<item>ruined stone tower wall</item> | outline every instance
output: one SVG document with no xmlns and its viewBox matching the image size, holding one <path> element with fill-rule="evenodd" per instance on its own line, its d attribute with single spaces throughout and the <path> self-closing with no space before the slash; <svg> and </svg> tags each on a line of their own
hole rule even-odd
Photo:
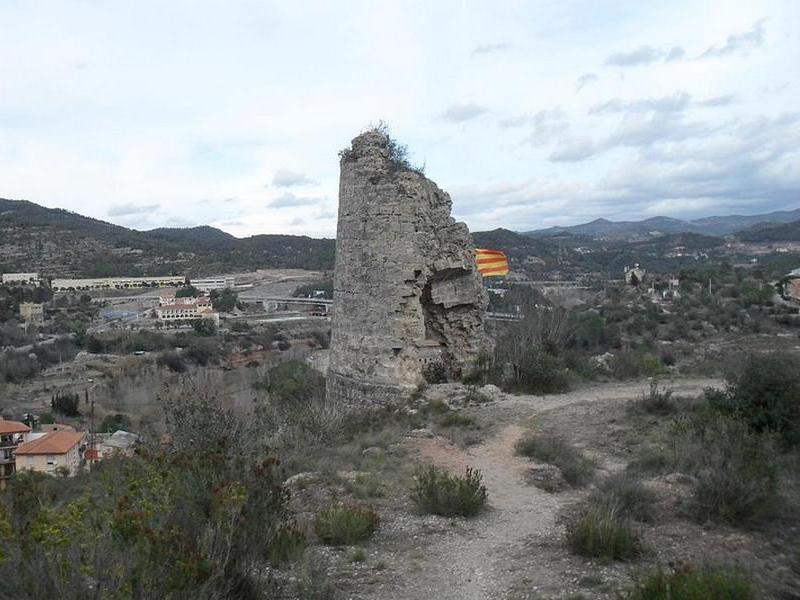
<svg viewBox="0 0 800 600">
<path fill-rule="evenodd" d="M 373 130 L 354 139 L 351 148 L 342 155 L 341 167 L 328 397 L 335 402 L 354 406 L 395 401 L 406 391 L 424 380 L 427 364 L 440 365 L 452 380 L 469 370 L 481 353 L 490 347 L 483 323 L 487 299 L 475 261 L 473 245 L 466 224 L 456 223 L 450 215 L 451 197 L 422 175 L 393 161 L 388 137 Z"/>
</svg>

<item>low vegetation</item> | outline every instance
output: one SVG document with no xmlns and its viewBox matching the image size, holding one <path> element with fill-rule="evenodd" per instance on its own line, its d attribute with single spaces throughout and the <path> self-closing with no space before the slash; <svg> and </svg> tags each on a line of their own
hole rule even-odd
<svg viewBox="0 0 800 600">
<path fill-rule="evenodd" d="M 740 419 L 757 432 L 773 432 L 779 435 L 784 445 L 788 447 L 800 445 L 800 358 L 792 355 L 775 353 L 764 355 L 750 355 L 741 367 L 729 375 L 726 389 L 722 391 L 708 391 L 707 399 L 712 408 L 736 418 Z"/>
<path fill-rule="evenodd" d="M 411 491 L 411 499 L 421 512 L 450 517 L 458 516 L 469 517 L 476 515 L 483 509 L 486 504 L 488 495 L 485 487 L 482 483 L 482 472 L 467 467 L 463 477 L 452 475 L 445 470 L 431 465 L 418 467 L 414 475 L 414 480 Z"/>
<path fill-rule="evenodd" d="M 624 509 L 618 502 L 606 502 L 595 505 L 589 502 L 568 519 L 566 526 L 566 539 L 570 551 L 581 556 L 604 560 L 629 560 L 639 553 L 641 546 L 639 534 L 628 517 L 624 513 Z"/>
<path fill-rule="evenodd" d="M 650 522 L 654 520 L 655 494 L 637 477 L 628 472 L 623 472 L 608 477 L 600 482 L 597 488 L 589 497 L 589 503 L 598 506 L 604 505 L 617 508 L 623 514 L 632 519 L 642 522 Z"/>
<path fill-rule="evenodd" d="M 334 504 L 318 513 L 314 522 L 314 532 L 324 544 L 336 546 L 345 545 L 351 545 L 370 538 L 378 526 L 380 521 L 378 514 L 371 508 L 360 506 L 341 504 Z"/>
<path fill-rule="evenodd" d="M 695 479 L 693 490 L 693 507 L 696 517 L 701 520 L 720 520 L 735 524 L 747 522 L 769 514 L 777 499 L 776 462 L 777 453 L 773 439 L 769 436 L 752 430 L 743 422 L 711 410 L 704 410 L 697 413 L 678 418 L 671 427 L 673 457 L 676 470 L 692 475 Z"/>
<path fill-rule="evenodd" d="M 134 457 L 105 459 L 92 472 L 58 480 L 39 474 L 19 474 L 0 498 L 0 572 L 5 596 L 21 598 L 130 597 L 137 598 L 260 598 L 276 585 L 258 569 L 287 519 L 287 496 L 280 484 L 276 460 L 257 442 L 257 426 L 241 420 L 220 406 L 219 399 L 198 388 L 179 396 L 165 396 L 169 444 L 165 447 L 146 447 Z"/>
<path fill-rule="evenodd" d="M 673 391 L 660 385 L 657 379 L 650 382 L 648 392 L 643 393 L 639 399 L 631 403 L 630 408 L 633 412 L 641 412 L 646 414 L 659 415 L 668 415 L 678 411 L 678 404 L 677 399 L 673 398 Z"/>
<path fill-rule="evenodd" d="M 632 590 L 620 596 L 625 600 L 752 600 L 757 597 L 748 578 L 739 571 L 714 568 L 697 569 L 684 566 L 669 572 L 659 569 L 647 577 Z"/>
<path fill-rule="evenodd" d="M 558 436 L 538 433 L 530 433 L 517 441 L 515 448 L 516 454 L 554 465 L 560 469 L 565 480 L 572 485 L 577 486 L 585 485 L 591 480 L 596 466 L 593 461 L 587 457 L 563 438 Z"/>
</svg>

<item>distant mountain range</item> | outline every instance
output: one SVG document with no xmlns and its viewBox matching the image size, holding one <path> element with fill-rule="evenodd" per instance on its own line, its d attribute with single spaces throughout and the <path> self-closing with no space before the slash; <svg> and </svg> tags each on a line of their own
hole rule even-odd
<svg viewBox="0 0 800 600">
<path fill-rule="evenodd" d="M 26 201 L 0 199 L 0 271 L 37 271 L 53 276 L 97 276 L 182 274 L 200 276 L 265 268 L 299 268 L 328 271 L 333 268 L 335 240 L 286 235 L 260 235 L 238 238 L 213 227 L 165 228 L 141 231 L 119 226 L 61 209 L 51 209 Z M 602 219 L 571 227 L 556 227 L 522 234 L 505 229 L 472 233 L 476 246 L 503 249 L 508 254 L 514 268 L 532 272 L 559 271 L 566 273 L 605 271 L 615 273 L 626 264 L 643 260 L 655 266 L 671 253 L 676 256 L 663 266 L 669 268 L 696 260 L 695 254 L 704 250 L 719 252 L 724 243 L 719 236 L 735 233 L 739 240 L 753 242 L 800 241 L 800 213 L 799 209 L 752 216 L 711 217 L 690 221 L 659 217 L 639 221 L 615 222 Z"/>
<path fill-rule="evenodd" d="M 534 237 L 547 237 L 568 234 L 586 236 L 594 238 L 603 237 L 618 239 L 640 238 L 655 233 L 696 233 L 704 235 L 717 236 L 729 235 L 757 225 L 770 224 L 782 224 L 800 220 L 800 208 L 789 211 L 778 211 L 766 214 L 748 215 L 715 216 L 686 221 L 667 217 L 654 217 L 638 221 L 611 221 L 601 218 L 584 224 L 562 227 L 553 227 L 525 233 Z"/>
</svg>

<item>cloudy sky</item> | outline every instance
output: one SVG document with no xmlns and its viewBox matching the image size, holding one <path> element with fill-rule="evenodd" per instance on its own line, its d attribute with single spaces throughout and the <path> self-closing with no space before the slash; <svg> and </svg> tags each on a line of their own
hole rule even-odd
<svg viewBox="0 0 800 600">
<path fill-rule="evenodd" d="M 476 231 L 499 227 L 526 230 L 598 218 L 635 219 L 658 215 L 691 218 L 714 214 L 753 213 L 800 207 L 800 5 L 799 1 L 561 0 L 298 2 L 183 0 L 0 0 L 0 197 L 29 200 L 138 228 L 211 224 L 236 235 L 287 233 L 332 236 L 335 232 L 339 150 L 368 125 L 384 119 L 430 177 L 452 194 L 455 215 Z"/>
</svg>

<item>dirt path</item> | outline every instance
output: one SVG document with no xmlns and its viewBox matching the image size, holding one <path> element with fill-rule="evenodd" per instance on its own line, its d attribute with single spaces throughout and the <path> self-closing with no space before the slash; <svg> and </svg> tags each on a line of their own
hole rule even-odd
<svg viewBox="0 0 800 600">
<path fill-rule="evenodd" d="M 647 387 L 646 382 L 598 385 L 564 394 L 547 396 L 511 396 L 491 409 L 510 414 L 515 422 L 505 426 L 483 444 L 466 450 L 455 446 L 443 437 L 409 440 L 409 447 L 417 461 L 438 464 L 460 475 L 467 466 L 482 470 L 491 508 L 477 518 L 458 522 L 443 535 L 430 538 L 413 550 L 419 558 L 413 572 L 396 579 L 392 597 L 408 599 L 467 600 L 521 598 L 533 598 L 541 595 L 560 595 L 562 581 L 545 556 L 538 556 L 535 548 L 559 543 L 561 531 L 556 519 L 562 508 L 577 497 L 578 492 L 567 492 L 557 495 L 549 494 L 525 482 L 525 472 L 531 466 L 528 460 L 514 456 L 513 445 L 525 430 L 517 422 L 538 413 L 586 402 L 626 401 L 640 396 Z M 712 379 L 685 379 L 669 383 L 676 395 L 697 395 L 706 387 L 720 385 L 720 381 Z"/>
<path fill-rule="evenodd" d="M 524 476 L 530 465 L 527 460 L 514 456 L 513 444 L 525 430 L 516 425 L 508 425 L 486 443 L 465 451 L 440 438 L 418 440 L 416 445 L 419 461 L 434 463 L 461 474 L 467 466 L 482 470 L 491 508 L 481 516 L 466 522 L 453 534 L 440 538 L 424 549 L 424 561 L 419 572 L 406 578 L 404 589 L 396 591 L 398 597 L 413 599 L 454 599 L 475 600 L 508 597 L 509 571 L 513 564 L 512 557 L 521 553 L 528 538 L 554 528 L 556 512 L 561 502 L 555 497 L 525 483 Z"/>
<path fill-rule="evenodd" d="M 509 396 L 502 402 L 503 408 L 507 409 L 516 406 L 520 406 L 532 412 L 542 412 L 583 402 L 626 401 L 638 398 L 649 389 L 649 379 L 622 383 L 617 382 L 602 384 L 594 384 L 562 394 L 558 394 L 538 396 L 522 395 L 518 396 Z M 705 388 L 712 387 L 722 388 L 724 384 L 723 380 L 716 378 L 687 378 L 674 380 L 664 379 L 659 381 L 662 386 L 673 390 L 675 396 L 696 396 L 702 393 Z"/>
</svg>

